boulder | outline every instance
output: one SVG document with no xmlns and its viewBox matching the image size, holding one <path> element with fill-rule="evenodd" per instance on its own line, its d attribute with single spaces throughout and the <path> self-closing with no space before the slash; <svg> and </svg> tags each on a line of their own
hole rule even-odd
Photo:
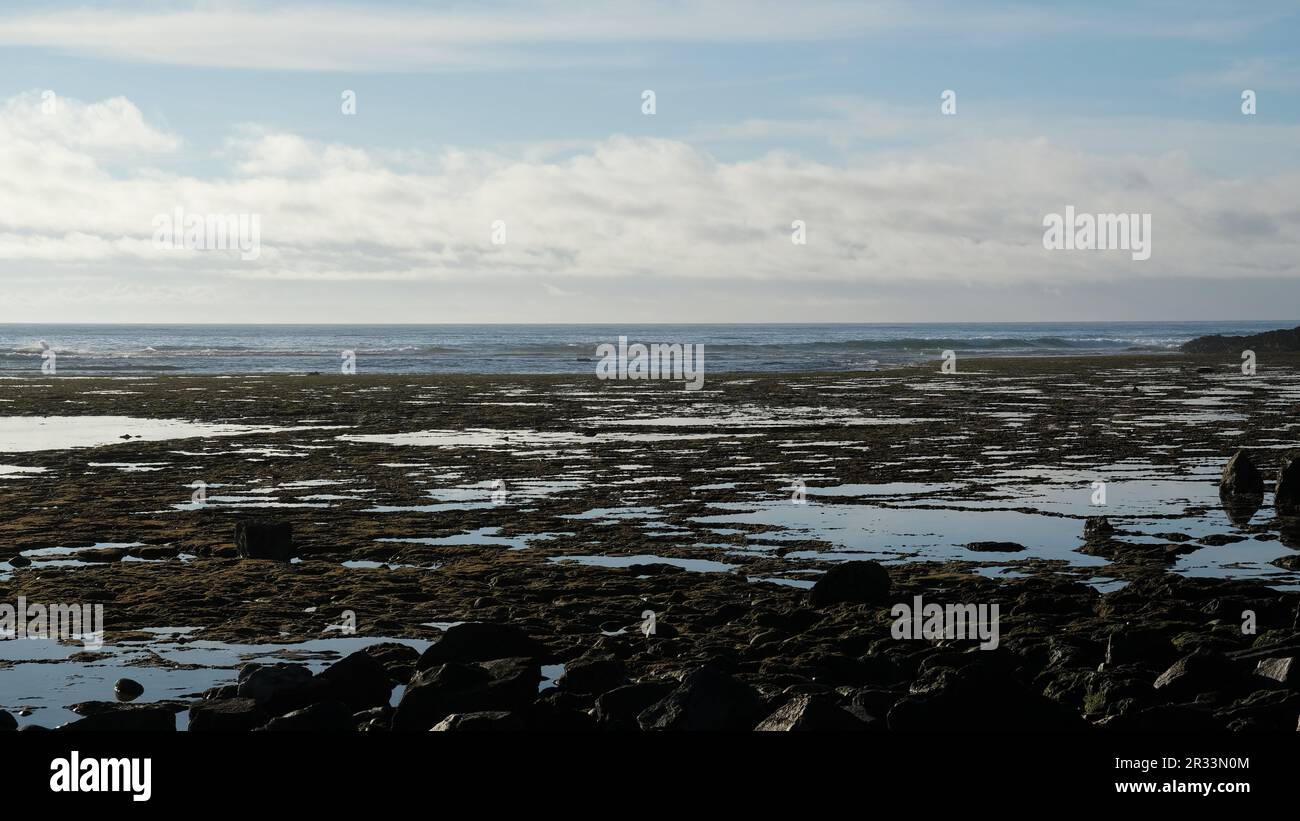
<svg viewBox="0 0 1300 821">
<path fill-rule="evenodd" d="M 349 732 L 355 728 L 352 713 L 342 701 L 330 700 L 316 703 L 302 709 L 292 711 L 269 721 L 262 729 L 269 731 L 308 732 Z"/>
<path fill-rule="evenodd" d="M 374 707 L 386 706 L 389 702 L 393 686 L 390 676 L 383 664 L 363 650 L 350 654 L 322 671 L 318 676 L 329 684 L 331 697 L 345 703 L 354 713 Z"/>
<path fill-rule="evenodd" d="M 750 731 L 764 715 L 764 703 L 754 689 L 713 665 L 705 665 L 686 674 L 678 686 L 664 698 L 644 710 L 638 717 L 638 723 L 643 730 L 699 731 Z"/>
<path fill-rule="evenodd" d="M 861 732 L 867 730 L 867 725 L 856 716 L 838 705 L 835 700 L 825 695 L 806 694 L 795 696 L 757 725 L 754 729 L 761 731 Z"/>
<path fill-rule="evenodd" d="M 18 726 L 17 720 L 8 712 L 4 710 L 0 710 L 0 731 L 13 731 L 17 730 Z"/>
<path fill-rule="evenodd" d="M 365 647 L 364 651 L 376 659 L 385 669 L 393 682 L 403 684 L 407 683 L 415 672 L 420 652 L 408 645 L 396 642 L 381 642 Z"/>
<path fill-rule="evenodd" d="M 1292 452 L 1287 455 L 1278 473 L 1275 487 L 1274 504 L 1276 512 L 1279 516 L 1294 517 L 1300 517 L 1300 453 Z"/>
<path fill-rule="evenodd" d="M 534 660 L 526 658 L 509 658 L 478 664 L 449 663 L 421 671 L 414 676 L 403 693 L 393 717 L 392 728 L 396 731 L 426 731 L 451 714 L 490 711 L 524 712 L 528 709 L 537 695 L 537 687 L 541 680 L 540 666 Z"/>
<path fill-rule="evenodd" d="M 559 687 L 570 692 L 596 694 L 601 693 L 617 688 L 627 682 L 626 666 L 614 657 L 583 657 L 567 663 L 563 674 L 556 682 Z"/>
<path fill-rule="evenodd" d="M 820 577 L 809 592 L 809 601 L 816 608 L 843 602 L 852 603 L 879 603 L 886 600 L 890 592 L 891 582 L 887 571 L 876 561 L 849 561 L 834 566 Z"/>
<path fill-rule="evenodd" d="M 1220 483 L 1220 492 L 1232 496 L 1262 496 L 1264 489 L 1263 477 L 1244 449 L 1240 449 L 1228 460 L 1222 472 Z"/>
<path fill-rule="evenodd" d="M 271 717 L 251 698 L 217 698 L 196 702 L 190 706 L 188 732 L 245 732 L 250 731 L 264 724 Z"/>
<path fill-rule="evenodd" d="M 439 639 L 429 646 L 419 658 L 416 667 L 417 671 L 425 671 L 443 664 L 454 663 L 463 664 L 505 658 L 526 658 L 540 660 L 547 654 L 545 648 L 519 628 L 510 625 L 486 623 L 467 623 L 449 627 Z"/>
<path fill-rule="evenodd" d="M 280 662 L 272 665 L 246 664 L 239 671 L 237 695 L 242 698 L 251 698 L 273 715 L 281 715 L 288 712 L 301 709 L 327 697 L 331 687 L 326 680 L 315 677 L 305 665 Z"/>
<path fill-rule="evenodd" d="M 595 718 L 605 729 L 622 731 L 638 729 L 637 716 L 651 705 L 668 695 L 676 686 L 676 682 L 666 681 L 643 681 L 615 688 L 603 694 L 596 699 L 593 714 Z"/>
<path fill-rule="evenodd" d="M 118 700 L 124 702 L 132 701 L 144 693 L 144 687 L 132 679 L 122 678 L 117 681 L 114 686 L 115 695 Z"/>
<path fill-rule="evenodd" d="M 269 521 L 241 520 L 235 524 L 235 548 L 239 557 L 250 559 L 263 559 L 287 562 L 296 555 L 294 546 L 292 523 L 285 521 Z"/>
</svg>

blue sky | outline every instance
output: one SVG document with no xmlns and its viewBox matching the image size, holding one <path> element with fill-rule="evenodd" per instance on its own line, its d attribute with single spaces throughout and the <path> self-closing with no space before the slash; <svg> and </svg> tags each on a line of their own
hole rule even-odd
<svg viewBox="0 0 1300 821">
<path fill-rule="evenodd" d="M 1295 295 L 1300 161 L 1300 11 L 1291 3 L 1090 3 L 841 3 L 805 3 L 338 3 L 326 5 L 206 3 L 9 3 L 0 10 L 0 97 L 13 174 L 0 183 L 0 279 L 10 291 L 0 321 L 150 320 L 158 316 L 236 321 L 842 321 L 960 319 L 1130 318 L 1138 293 L 1154 319 L 1220 318 L 1227 295 L 1245 319 Z M 1043 214 L 1068 204 L 1083 210 L 1153 213 L 1156 252 L 1138 269 L 1124 255 L 1054 256 L 1035 246 Z M 175 208 L 259 213 L 268 253 L 251 265 L 222 254 L 150 253 L 151 216 Z M 512 229 L 505 245 L 482 244 L 497 217 Z M 793 219 L 808 221 L 808 245 L 789 247 Z M 53 122 L 38 106 L 47 89 L 64 102 Z M 963 292 L 962 305 L 935 306 L 935 287 Z M 1258 94 L 1258 114 L 1242 115 L 1240 93 L 1248 87 Z M 660 315 L 664 286 L 680 296 L 676 315 Z M 939 94 L 957 92 L 957 115 L 941 116 Z M 357 92 L 356 116 L 339 112 L 344 88 Z M 640 111 L 644 88 L 656 93 L 655 115 Z"/>
</svg>

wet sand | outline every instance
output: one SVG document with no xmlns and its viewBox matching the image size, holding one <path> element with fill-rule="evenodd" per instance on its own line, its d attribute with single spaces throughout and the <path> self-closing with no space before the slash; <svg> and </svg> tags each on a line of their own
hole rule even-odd
<svg viewBox="0 0 1300 821">
<path fill-rule="evenodd" d="M 798 693 L 823 696 L 873 727 L 1015 730 L 1039 708 L 1002 707 L 993 692 L 1059 711 L 1070 727 L 1168 728 L 1163 724 L 1295 731 L 1300 695 L 1253 672 L 1261 648 L 1296 646 L 1300 539 L 1266 504 L 1247 521 L 1232 521 L 1217 503 L 1217 473 L 1236 448 L 1248 447 L 1270 479 L 1287 450 L 1300 444 L 1300 357 L 1273 355 L 1248 377 L 1231 357 L 1147 355 L 1080 359 L 960 360 L 956 375 L 925 368 L 803 375 L 708 375 L 702 392 L 685 392 L 680 383 L 602 382 L 591 376 L 279 376 L 20 379 L 0 381 L 0 415 L 58 417 L 42 448 L 0 452 L 0 558 L 26 557 L 0 565 L 0 601 L 103 602 L 110 646 L 150 647 L 158 627 L 190 627 L 179 642 L 292 645 L 335 635 L 346 610 L 356 614 L 356 637 L 434 641 L 449 622 L 512 624 L 543 643 L 548 668 L 597 657 L 617 659 L 623 672 L 611 684 L 669 681 L 707 662 L 754 689 L 773 711 Z M 982 652 L 967 641 L 902 641 L 890 638 L 890 604 L 918 595 L 942 602 L 999 603 L 1001 647 Z M 807 589 L 828 569 L 848 560 L 882 561 L 894 586 L 886 602 L 813 607 Z M 0 706 L 48 726 L 84 689 L 25 692 L 18 649 L 8 648 L 0 664 Z M 250 517 L 291 521 L 300 558 L 291 564 L 237 558 L 234 523 Z M 132 664 L 178 673 L 175 687 L 159 678 L 140 701 L 170 700 L 180 710 L 206 687 L 235 679 L 235 653 L 200 688 L 174 657 L 145 653 Z M 1168 666 L 1196 650 L 1226 662 L 1196 684 L 1154 686 Z M 585 716 L 600 693 L 566 691 L 562 679 L 547 698 Z M 159 431 L 144 419 L 258 427 L 251 432 L 223 428 Z M 1084 521 L 1107 515 L 1117 533 L 1085 546 Z M 1115 633 L 1144 636 L 1142 652 L 1114 648 Z M 656 635 L 639 632 L 646 609 L 656 612 Z M 102 419 L 114 416 L 115 444 L 103 444 Z M 1256 611 L 1257 633 L 1242 633 L 1241 613 Z M 1106 482 L 1106 504 L 1093 505 L 1094 481 Z M 59 661 L 60 670 L 97 662 L 85 656 Z M 206 504 L 191 501 L 198 481 L 206 486 Z M 955 713 L 944 698 L 973 706 Z"/>
</svg>

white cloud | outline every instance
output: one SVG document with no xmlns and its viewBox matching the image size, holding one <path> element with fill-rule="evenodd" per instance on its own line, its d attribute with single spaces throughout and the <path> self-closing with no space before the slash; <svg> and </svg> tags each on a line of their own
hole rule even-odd
<svg viewBox="0 0 1300 821">
<path fill-rule="evenodd" d="M 367 283 L 392 300 L 413 283 L 476 285 L 528 281 L 538 298 L 588 293 L 595 282 L 623 283 L 689 300 L 694 290 L 724 283 L 843 283 L 863 290 L 907 284 L 1047 287 L 1161 278 L 1294 278 L 1300 271 L 1300 174 L 1291 169 L 1257 177 L 1212 175 L 1181 153 L 1093 153 L 1050 139 L 988 138 L 830 164 L 779 152 L 728 163 L 682 141 L 614 136 L 562 160 L 533 152 L 449 151 L 399 162 L 344 145 L 320 144 L 297 135 L 242 129 L 227 142 L 224 173 L 203 179 L 152 169 L 147 153 L 109 173 L 96 155 L 105 140 L 31 121 L 45 115 L 27 103 L 9 101 L 2 108 L 0 152 L 0 279 L 40 280 L 49 288 L 66 281 L 116 294 L 140 276 L 219 286 L 227 298 L 256 300 L 258 282 L 280 282 L 315 300 L 317 283 Z M 1041 245 L 1043 215 L 1070 205 L 1087 212 L 1151 212 L 1155 251 L 1148 262 L 1133 262 L 1125 252 L 1046 252 Z M 189 213 L 258 214 L 263 248 L 259 259 L 242 263 L 235 252 L 159 250 L 152 245 L 153 217 L 180 208 Z M 69 111 L 98 111 L 112 133 L 133 134 L 143 148 L 165 148 L 176 140 L 142 122 L 130 102 L 84 105 L 68 100 Z M 791 221 L 806 221 L 808 244 L 790 243 Z M 506 245 L 492 244 L 492 223 L 506 222 Z"/>
</svg>

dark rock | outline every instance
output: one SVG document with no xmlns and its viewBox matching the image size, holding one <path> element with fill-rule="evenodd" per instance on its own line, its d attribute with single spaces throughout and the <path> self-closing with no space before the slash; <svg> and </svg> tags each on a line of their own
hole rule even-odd
<svg viewBox="0 0 1300 821">
<path fill-rule="evenodd" d="M 1275 486 L 1274 503 L 1276 512 L 1279 516 L 1294 517 L 1300 517 L 1300 453 L 1293 452 L 1288 454 L 1282 466 L 1279 470 Z"/>
<path fill-rule="evenodd" d="M 170 709 L 163 707 L 139 705 L 141 706 L 124 706 L 110 711 L 97 713 L 59 726 L 56 730 L 79 731 L 137 732 L 170 731 L 176 731 L 175 713 Z"/>
<path fill-rule="evenodd" d="M 1182 345 L 1181 350 L 1188 353 L 1238 353 L 1245 350 L 1280 352 L 1289 352 L 1300 351 L 1300 327 L 1293 329 L 1282 329 L 1241 336 L 1208 335 L 1196 338 Z"/>
<path fill-rule="evenodd" d="M 832 697 L 817 695 L 798 695 L 779 708 L 756 726 L 755 730 L 764 731 L 862 732 L 866 730 L 866 724 L 853 714 L 839 706 Z"/>
<path fill-rule="evenodd" d="M 238 681 L 238 697 L 251 698 L 273 715 L 279 715 L 306 707 L 327 697 L 331 686 L 323 679 L 315 677 L 305 665 L 285 663 L 277 663 L 272 665 L 246 664 L 240 670 Z"/>
<path fill-rule="evenodd" d="M 385 669 L 394 683 L 403 684 L 407 683 L 415 672 L 420 653 L 414 648 L 408 645 L 395 642 L 382 642 L 365 647 L 363 651 L 376 659 Z"/>
<path fill-rule="evenodd" d="M 334 700 L 315 703 L 305 708 L 289 712 L 268 722 L 263 729 L 270 731 L 305 732 L 350 732 L 354 727 L 352 713 L 343 702 Z"/>
<path fill-rule="evenodd" d="M 0 710 L 0 731 L 13 731 L 18 729 L 18 721 L 8 712 L 4 710 Z"/>
<path fill-rule="evenodd" d="M 438 640 L 429 646 L 419 658 L 416 667 L 418 671 L 424 671 L 446 663 L 467 663 L 512 657 L 517 658 L 542 659 L 546 654 L 545 648 L 517 627 L 502 624 L 482 623 L 466 623 L 449 627 Z"/>
<path fill-rule="evenodd" d="M 594 717 L 604 728 L 612 730 L 638 730 L 637 716 L 651 705 L 667 696 L 676 686 L 676 682 L 664 681 L 644 681 L 616 688 L 599 696 L 595 702 Z"/>
<path fill-rule="evenodd" d="M 189 712 L 189 732 L 248 732 L 266 723 L 271 716 L 251 698 L 217 698 L 196 702 L 191 705 Z"/>
<path fill-rule="evenodd" d="M 1264 489 L 1263 477 L 1251 460 L 1247 452 L 1243 449 L 1236 452 L 1227 462 L 1222 472 L 1220 483 L 1220 491 L 1231 496 L 1262 496 Z"/>
<path fill-rule="evenodd" d="M 1297 717 L 1300 713 L 1300 693 L 1288 690 L 1260 690 L 1252 693 L 1215 712 L 1216 717 L 1226 724 L 1228 730 L 1236 732 L 1279 732 L 1294 733 L 1297 729 Z"/>
<path fill-rule="evenodd" d="M 1300 690 L 1300 656 L 1291 656 L 1271 658 L 1259 661 L 1255 670 L 1255 674 L 1272 680 L 1292 689 Z"/>
<path fill-rule="evenodd" d="M 292 523 L 285 521 L 267 521 L 241 520 L 235 524 L 235 549 L 240 558 L 264 559 L 288 562 L 296 555 L 293 540 L 293 532 Z"/>
<path fill-rule="evenodd" d="M 144 690 L 143 686 L 134 680 L 126 678 L 122 678 L 117 681 L 114 686 L 115 695 L 118 700 L 124 702 L 128 702 L 133 700 L 143 694 Z"/>
<path fill-rule="evenodd" d="M 434 731 L 489 732 L 513 732 L 525 729 L 525 723 L 517 714 L 507 711 L 482 711 L 476 712 L 452 714 L 431 728 Z"/>
<path fill-rule="evenodd" d="M 1114 527 L 1105 516 L 1087 517 L 1084 526 L 1084 534 L 1085 540 L 1090 542 L 1108 540 L 1114 533 Z"/>
<path fill-rule="evenodd" d="M 595 719 L 588 713 L 592 700 L 589 695 L 569 693 L 553 687 L 540 694 L 526 717 L 527 729 L 534 732 L 557 733 L 587 733 L 599 729 Z"/>
<path fill-rule="evenodd" d="M 1155 629 L 1134 628 L 1126 626 L 1111 633 L 1108 639 L 1105 655 L 1105 665 L 1108 670 L 1121 665 L 1136 664 L 1147 664 L 1159 669 L 1166 668 L 1179 655 L 1166 632 Z"/>
<path fill-rule="evenodd" d="M 884 601 L 889 595 L 891 584 L 888 573 L 879 563 L 872 561 L 849 561 L 834 566 L 818 579 L 809 593 L 809 601 L 816 608 L 843 602 L 854 603 L 876 603 Z"/>
<path fill-rule="evenodd" d="M 677 687 L 663 699 L 649 707 L 637 717 L 642 730 L 707 731 L 750 730 L 763 717 L 764 702 L 751 687 L 712 665 L 706 665 L 688 673 Z"/>
<path fill-rule="evenodd" d="M 17 568 L 30 566 L 32 562 L 26 557 L 20 554 L 12 557 L 7 560 L 11 567 Z"/>
<path fill-rule="evenodd" d="M 405 690 L 394 714 L 392 727 L 396 731 L 426 731 L 450 714 L 489 711 L 523 712 L 528 709 L 537 695 L 537 687 L 541 680 L 540 667 L 533 659 L 511 658 L 476 664 L 449 663 L 417 673 Z"/>
<path fill-rule="evenodd" d="M 1178 660 L 1155 680 L 1153 687 L 1167 697 L 1184 698 L 1203 693 L 1229 690 L 1241 682 L 1235 666 L 1222 653 L 1210 652 L 1195 652 Z"/>
<path fill-rule="evenodd" d="M 626 667 L 621 660 L 610 657 L 583 657 L 567 663 L 563 675 L 556 681 L 556 685 L 571 692 L 597 694 L 616 688 L 628 682 Z"/>
<path fill-rule="evenodd" d="M 966 544 L 967 549 L 978 552 L 1017 552 L 1025 550 L 1025 546 L 1014 542 L 996 541 L 979 541 Z"/>
<path fill-rule="evenodd" d="M 920 692 L 914 685 L 912 694 L 901 699 L 892 706 L 887 717 L 889 730 L 899 732 L 950 733 L 1048 733 L 1077 732 L 1087 729 L 1087 725 L 1074 711 L 1027 688 L 999 666 L 974 663 L 957 670 L 943 670 Z"/>
<path fill-rule="evenodd" d="M 329 682 L 331 697 L 342 701 L 354 712 L 374 707 L 388 705 L 393 685 L 389 675 L 383 664 L 364 651 L 356 651 L 323 670 L 317 677 Z"/>
</svg>

